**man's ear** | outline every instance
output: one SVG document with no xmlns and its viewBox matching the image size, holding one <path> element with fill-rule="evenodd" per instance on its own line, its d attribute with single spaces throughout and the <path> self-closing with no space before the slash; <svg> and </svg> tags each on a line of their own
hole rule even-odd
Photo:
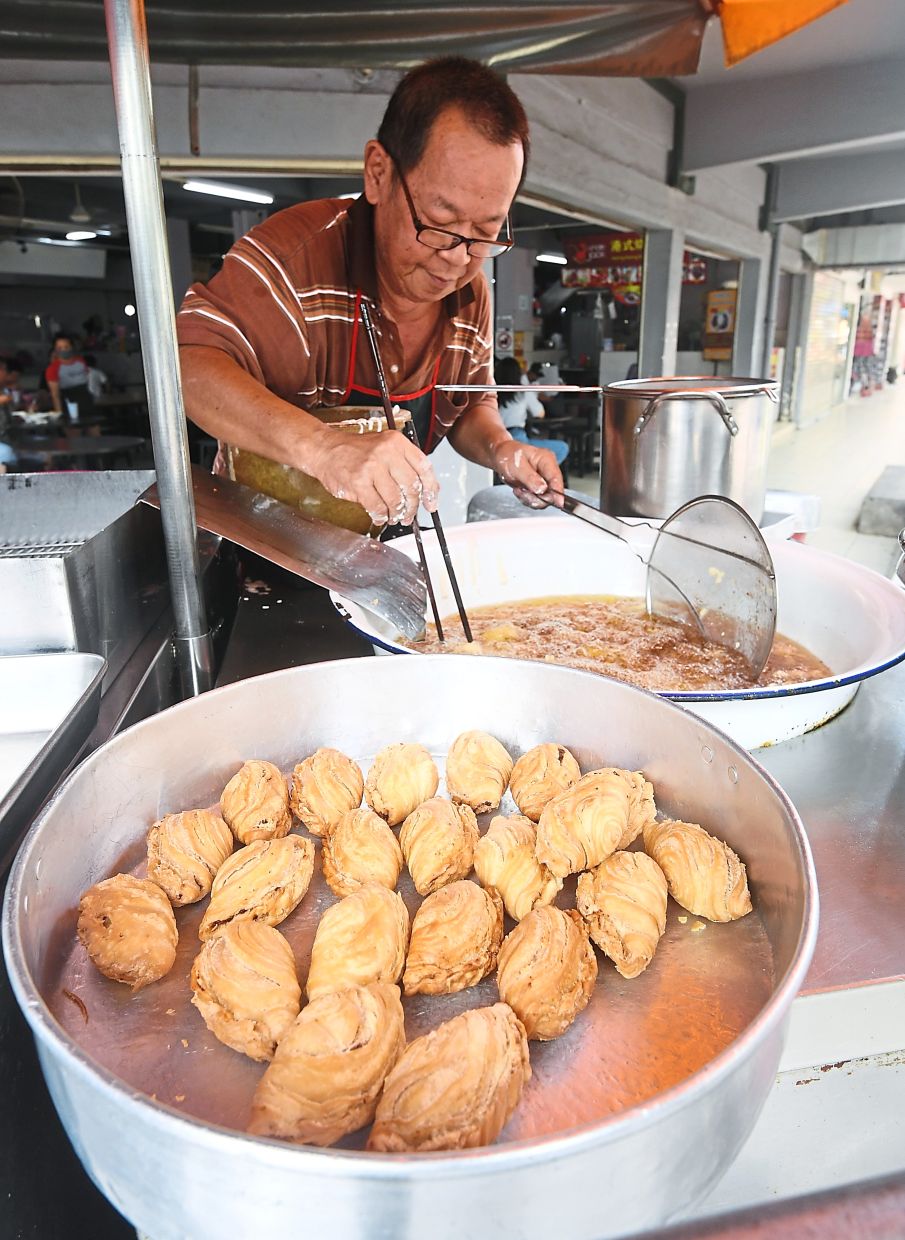
<svg viewBox="0 0 905 1240">
<path fill-rule="evenodd" d="M 388 153 L 379 141 L 372 139 L 367 142 L 364 152 L 364 191 L 366 199 L 372 206 L 386 200 L 391 188 L 393 177 L 393 165 Z"/>
</svg>

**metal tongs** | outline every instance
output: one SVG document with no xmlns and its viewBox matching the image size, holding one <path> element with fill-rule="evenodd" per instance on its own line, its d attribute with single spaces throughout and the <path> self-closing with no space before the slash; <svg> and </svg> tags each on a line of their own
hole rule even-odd
<svg viewBox="0 0 905 1240">
<path fill-rule="evenodd" d="M 389 429 L 398 429 L 369 309 L 363 298 L 359 307 L 375 365 L 384 411 Z M 436 510 L 430 514 L 440 547 L 464 632 L 466 641 L 473 642 L 472 631 L 465 610 L 439 514 Z M 432 582 L 424 549 L 416 510 L 412 528 L 436 629 L 438 640 L 444 642 L 445 638 L 438 610 Z M 413 422 L 409 421 L 404 427 L 403 432 L 420 450 L 421 446 Z"/>
</svg>

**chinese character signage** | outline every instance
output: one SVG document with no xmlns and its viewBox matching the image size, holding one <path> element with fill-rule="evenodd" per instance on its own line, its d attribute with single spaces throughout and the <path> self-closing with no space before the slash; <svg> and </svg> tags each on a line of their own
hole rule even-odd
<svg viewBox="0 0 905 1240">
<path fill-rule="evenodd" d="M 640 262 L 643 256 L 644 238 L 641 233 L 622 233 L 611 232 L 567 238 L 563 245 L 568 267 L 602 267 L 612 263 L 634 258 Z"/>
<path fill-rule="evenodd" d="M 581 289 L 611 289 L 616 300 L 630 304 L 640 303 L 644 248 L 644 234 L 637 233 L 601 232 L 593 234 L 567 238 L 564 242 L 564 251 L 567 261 L 561 276 L 563 287 Z M 683 262 L 683 283 L 705 283 L 707 279 L 707 260 L 686 249 Z"/>
</svg>

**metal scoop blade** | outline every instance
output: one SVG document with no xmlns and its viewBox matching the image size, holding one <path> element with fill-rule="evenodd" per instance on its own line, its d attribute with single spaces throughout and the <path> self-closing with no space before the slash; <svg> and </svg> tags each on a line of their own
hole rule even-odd
<svg viewBox="0 0 905 1240">
<path fill-rule="evenodd" d="M 198 527 L 221 536 L 310 581 L 352 599 L 411 639 L 421 638 L 425 627 L 426 592 L 424 579 L 417 564 L 391 546 L 316 519 L 306 517 L 288 505 L 225 478 L 216 477 L 193 466 L 192 475 L 196 522 Z M 155 507 L 161 507 L 156 485 L 138 498 Z"/>
</svg>

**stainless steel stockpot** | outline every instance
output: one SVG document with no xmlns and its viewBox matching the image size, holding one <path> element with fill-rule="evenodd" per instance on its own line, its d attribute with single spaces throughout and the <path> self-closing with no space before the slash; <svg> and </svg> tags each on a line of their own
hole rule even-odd
<svg viewBox="0 0 905 1240">
<path fill-rule="evenodd" d="M 604 387 L 604 456 L 602 502 L 604 510 L 615 515 L 665 518 L 688 500 L 704 494 L 724 495 L 736 501 L 759 523 L 763 515 L 771 429 L 776 416 L 777 386 L 774 381 L 745 378 L 699 377 L 663 377 L 617 382 Z"/>
<path fill-rule="evenodd" d="M 589 1240 L 647 1229 L 690 1205 L 724 1173 L 751 1130 L 774 1080 L 792 1000 L 804 979 L 816 938 L 817 906 L 814 867 L 801 823 L 784 792 L 750 756 L 711 726 L 667 701 L 617 682 L 560 667 L 495 659 L 427 656 L 416 659 L 358 659 L 285 670 L 209 692 L 142 722 L 100 748 L 69 777 L 34 825 L 16 861 L 3 910 L 4 948 L 14 991 L 34 1033 L 43 1070 L 59 1115 L 89 1175 L 120 1211 L 152 1240 L 257 1240 L 261 1236 L 465 1240 L 504 1234 L 519 1240 L 560 1235 Z M 53 960 L 72 946 L 79 893 L 138 854 L 149 823 L 176 806 L 210 804 L 242 759 L 266 755 L 284 770 L 320 744 L 333 744 L 363 759 L 390 741 L 417 740 L 442 756 L 457 733 L 474 727 L 490 730 L 515 753 L 552 738 L 571 746 L 584 770 L 609 761 L 646 770 L 667 813 L 719 822 L 723 836 L 743 854 L 773 968 L 743 971 L 736 983 L 745 994 L 764 986 L 752 1016 L 729 1045 L 679 1083 L 639 1104 L 577 1125 L 573 1117 L 594 1071 L 601 1072 L 591 1023 L 544 1048 L 551 1059 L 533 1081 L 535 1114 L 557 1117 L 554 1133 L 461 1152 L 402 1157 L 288 1146 L 197 1120 L 127 1084 L 78 1041 L 90 1035 L 77 1013 L 71 1033 L 51 1014 L 60 980 Z M 663 1036 L 689 1047 L 698 1040 L 694 1022 L 674 1029 L 668 1001 L 663 1012 Z M 741 925 L 685 937 L 696 958 Z M 615 1001 L 616 975 L 598 986 L 602 1011 Z M 123 989 L 112 996 L 110 1012 L 135 1002 Z M 105 1043 L 117 1039 L 115 1015 L 103 1033 Z"/>
</svg>

